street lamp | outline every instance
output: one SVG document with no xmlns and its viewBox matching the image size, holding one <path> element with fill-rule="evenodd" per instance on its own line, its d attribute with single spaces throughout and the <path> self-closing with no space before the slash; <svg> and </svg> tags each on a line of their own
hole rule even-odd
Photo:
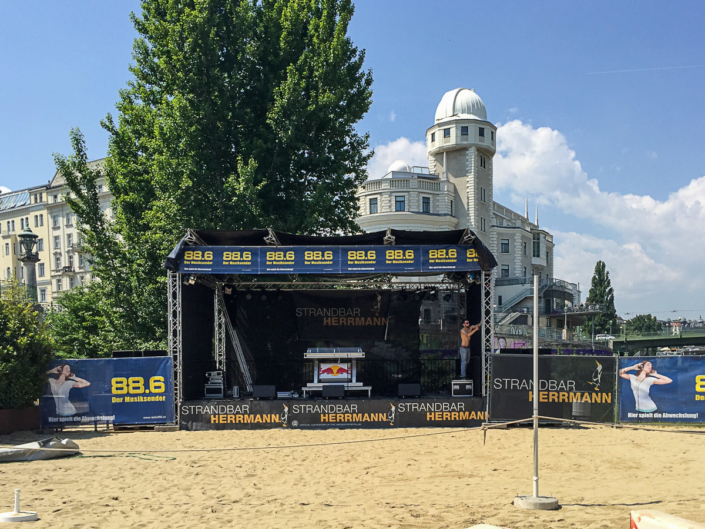
<svg viewBox="0 0 705 529">
<path fill-rule="evenodd" d="M 38 236 L 32 232 L 28 225 L 18 236 L 20 247 L 20 254 L 19 259 L 25 266 L 27 294 L 29 298 L 36 302 L 37 300 L 37 290 L 35 265 L 39 260 L 39 254 L 33 250 L 37 243 Z"/>
</svg>

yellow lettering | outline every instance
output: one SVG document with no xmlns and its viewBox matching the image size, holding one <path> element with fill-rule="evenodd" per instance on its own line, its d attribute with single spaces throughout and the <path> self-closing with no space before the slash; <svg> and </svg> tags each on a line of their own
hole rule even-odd
<svg viewBox="0 0 705 529">
<path fill-rule="evenodd" d="M 242 415 L 238 415 L 237 414 L 235 423 L 242 423 L 243 421 L 243 417 Z"/>
<path fill-rule="evenodd" d="M 234 423 L 235 421 L 235 416 L 233 415 L 227 415 L 227 423 Z"/>
<path fill-rule="evenodd" d="M 369 414 L 365 413 L 363 418 L 363 422 L 369 422 L 370 420 Z"/>
<path fill-rule="evenodd" d="M 559 395 L 559 402 L 567 402 L 568 400 L 568 394 L 565 392 L 560 392 Z"/>
<path fill-rule="evenodd" d="M 433 421 L 434 419 L 434 414 L 431 412 L 427 412 L 427 421 Z"/>
<path fill-rule="evenodd" d="M 549 395 L 549 402 L 558 402 L 558 394 L 555 392 L 550 392 Z"/>
<path fill-rule="evenodd" d="M 345 422 L 352 422 L 352 415 L 350 414 L 345 414 Z"/>
<path fill-rule="evenodd" d="M 610 393 L 603 393 L 602 402 L 603 403 L 611 403 L 612 401 L 612 394 Z"/>
<path fill-rule="evenodd" d="M 539 392 L 539 402 L 548 402 L 547 396 L 547 392 Z"/>
<path fill-rule="evenodd" d="M 337 414 L 337 422 L 344 422 L 344 414 Z"/>
<path fill-rule="evenodd" d="M 218 423 L 218 416 L 216 415 L 211 415 L 210 419 L 212 424 L 214 423 Z"/>
<path fill-rule="evenodd" d="M 353 422 L 361 422 L 362 420 L 362 414 L 353 414 Z"/>
</svg>

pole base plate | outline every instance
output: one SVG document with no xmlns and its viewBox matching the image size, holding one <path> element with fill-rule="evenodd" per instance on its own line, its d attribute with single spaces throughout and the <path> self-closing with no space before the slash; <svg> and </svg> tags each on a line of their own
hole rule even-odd
<svg viewBox="0 0 705 529">
<path fill-rule="evenodd" d="M 10 512 L 0 513 L 0 523 L 5 522 L 15 522 L 36 521 L 39 519 L 36 512 L 24 511 L 18 512 L 20 513 Z"/>
<path fill-rule="evenodd" d="M 514 505 L 523 509 L 536 510 L 555 510 L 559 508 L 559 501 L 555 497 L 539 496 L 535 497 L 532 495 L 517 495 L 514 500 Z"/>
</svg>

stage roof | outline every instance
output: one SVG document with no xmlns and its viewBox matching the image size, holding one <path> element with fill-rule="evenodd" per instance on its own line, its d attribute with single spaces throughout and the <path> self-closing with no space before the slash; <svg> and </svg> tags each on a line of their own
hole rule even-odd
<svg viewBox="0 0 705 529">
<path fill-rule="evenodd" d="M 382 250 L 407 249 L 418 254 L 415 258 L 420 271 L 423 261 L 424 273 L 434 272 L 441 273 L 478 270 L 489 271 L 498 265 L 489 249 L 469 230 L 435 231 L 421 231 L 391 230 L 344 236 L 320 236 L 298 235 L 265 229 L 258 230 L 223 231 L 213 230 L 190 230 L 169 255 L 164 266 L 169 270 L 180 273 L 203 273 L 218 274 L 229 273 L 247 275 L 282 273 L 309 273 L 303 271 L 303 248 L 333 252 L 335 264 L 327 266 L 322 259 L 319 266 L 309 261 L 311 274 L 322 275 L 345 273 L 356 273 L 368 270 L 372 273 L 398 273 L 402 275 L 413 275 L 412 267 L 401 265 L 371 270 L 362 268 L 340 270 L 343 252 L 351 252 L 355 246 L 361 251 L 372 249 L 379 253 L 377 260 L 381 260 Z M 247 263 L 224 262 L 223 251 L 229 256 L 242 250 L 248 250 L 252 261 L 258 261 L 260 251 L 270 253 L 275 250 L 289 248 L 296 255 L 297 265 L 293 270 L 285 267 L 283 261 L 275 264 L 282 265 L 279 272 L 274 268 L 256 268 L 254 262 L 249 266 L 234 266 Z M 454 250 L 458 259 L 444 259 L 445 266 L 438 266 L 432 271 L 429 267 L 429 251 L 435 252 L 434 256 L 447 256 L 438 252 Z M 210 250 L 211 260 L 187 261 L 183 258 L 189 249 L 204 253 Z M 472 263 L 464 259 L 463 251 L 473 256 Z M 223 265 L 232 265 L 226 272 Z M 334 266 L 338 266 L 337 271 L 332 271 Z M 265 253 L 261 262 L 265 263 Z M 398 263 L 407 262 L 400 259 Z"/>
</svg>

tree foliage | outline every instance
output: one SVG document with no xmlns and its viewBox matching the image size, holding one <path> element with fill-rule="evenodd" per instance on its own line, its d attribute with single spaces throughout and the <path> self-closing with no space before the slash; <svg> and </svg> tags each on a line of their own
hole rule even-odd
<svg viewBox="0 0 705 529">
<path fill-rule="evenodd" d="M 51 340 L 42 319 L 31 302 L 27 301 L 24 289 L 13 280 L 10 286 L 4 289 L 0 298 L 0 408 L 18 408 L 29 406 L 42 395 L 46 381 L 46 372 L 48 363 L 51 358 Z"/>
<path fill-rule="evenodd" d="M 141 16 L 131 16 L 139 37 L 135 40 L 131 81 L 120 93 L 117 119 L 109 114 L 102 124 L 110 135 L 108 156 L 103 167 L 113 199 L 114 223 L 105 222 L 95 192 L 96 169 L 88 165 L 84 141 L 79 131 L 72 131 L 73 156 L 56 156 L 57 167 L 75 196 L 68 201 L 83 223 L 95 277 L 102 283 L 80 293 L 87 296 L 100 291 L 103 310 L 98 322 L 100 330 L 124 335 L 124 347 L 152 347 L 165 342 L 166 306 L 164 259 L 188 229 L 248 229 L 268 227 L 296 233 L 319 234 L 356 231 L 356 190 L 366 177 L 366 165 L 370 158 L 368 138 L 354 129 L 371 105 L 371 72 L 363 70 L 364 52 L 355 47 L 346 33 L 354 10 L 349 0 L 193 0 L 189 1 L 143 0 Z M 78 300 L 68 299 L 66 310 L 73 311 Z M 105 342 L 117 345 L 119 336 Z"/>
<path fill-rule="evenodd" d="M 587 304 L 599 304 L 604 312 L 594 317 L 595 333 L 606 333 L 610 331 L 610 325 L 614 326 L 616 322 L 616 311 L 614 301 L 614 294 L 609 274 L 603 261 L 598 261 L 596 264 L 587 300 Z"/>
<path fill-rule="evenodd" d="M 637 334 L 654 333 L 662 330 L 662 326 L 655 317 L 649 314 L 644 315 L 638 315 L 634 317 L 626 322 L 626 329 L 628 333 Z"/>
</svg>

